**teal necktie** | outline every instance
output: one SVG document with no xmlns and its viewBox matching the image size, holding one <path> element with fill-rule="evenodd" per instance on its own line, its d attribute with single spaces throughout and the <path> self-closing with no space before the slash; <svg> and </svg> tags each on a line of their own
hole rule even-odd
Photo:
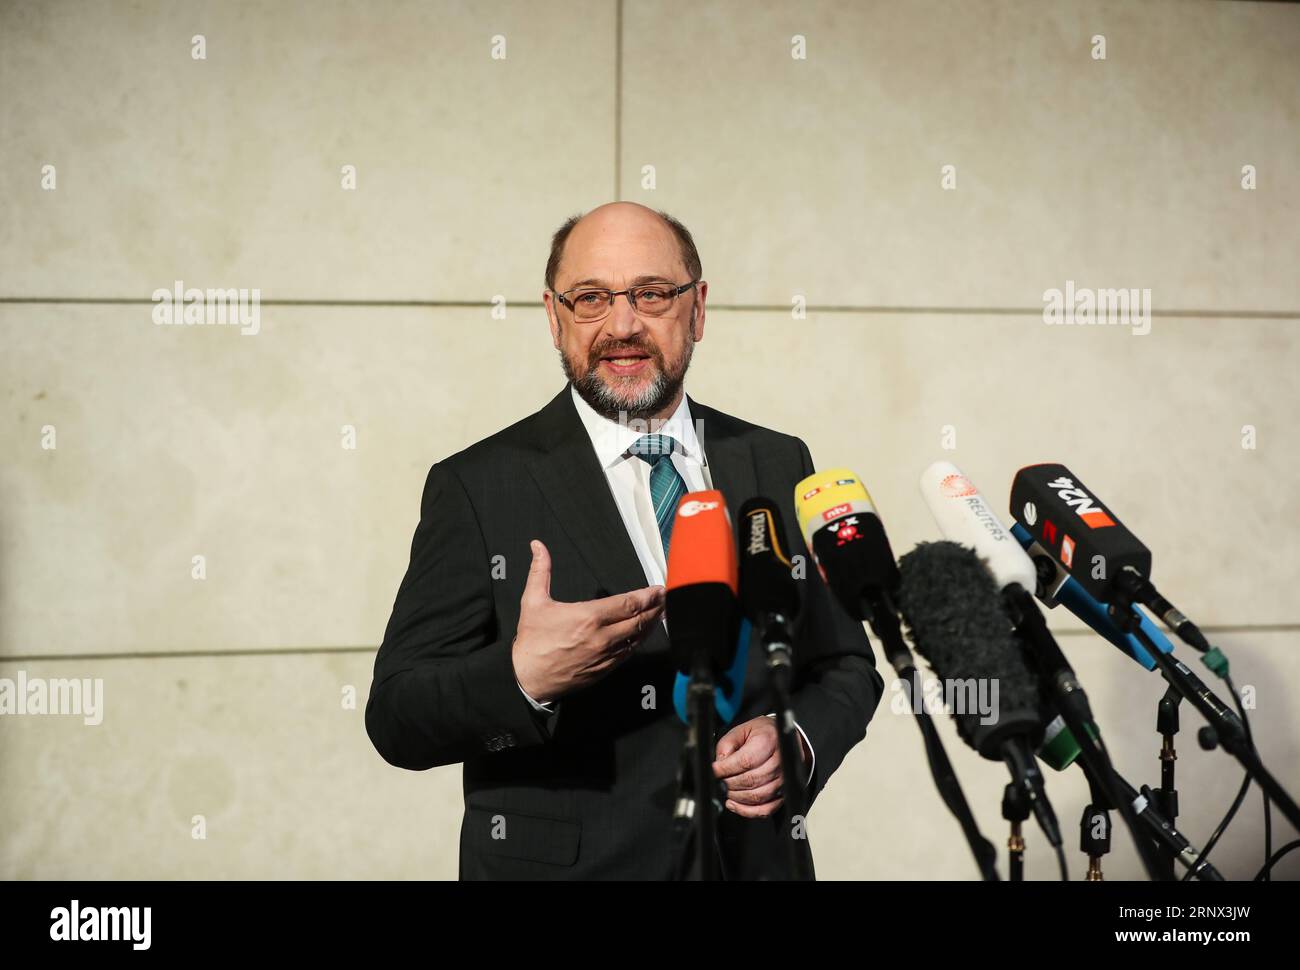
<svg viewBox="0 0 1300 970">
<path fill-rule="evenodd" d="M 674 438 L 666 435 L 648 434 L 636 440 L 629 448 L 629 452 L 645 461 L 651 468 L 649 478 L 652 503 L 661 538 L 666 562 L 678 502 L 688 491 L 686 484 L 672 463 L 671 454 L 681 446 Z"/>
</svg>

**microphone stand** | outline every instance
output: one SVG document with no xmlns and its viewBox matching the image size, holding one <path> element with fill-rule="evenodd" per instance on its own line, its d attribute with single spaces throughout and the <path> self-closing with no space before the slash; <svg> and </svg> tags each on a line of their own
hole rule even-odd
<svg viewBox="0 0 1300 970">
<path fill-rule="evenodd" d="M 1129 609 L 1116 609 L 1116 620 L 1139 639 L 1152 655 L 1166 681 L 1206 719 L 1224 750 L 1232 754 L 1296 829 L 1300 831 L 1300 809 L 1288 793 L 1263 765 L 1249 740 L 1239 719 L 1194 673 L 1171 655 L 1160 653 L 1136 621 L 1136 615 Z"/>
<path fill-rule="evenodd" d="M 1026 651 L 1029 659 L 1051 691 L 1052 706 L 1057 710 L 1079 746 L 1080 757 L 1094 790 L 1105 793 L 1105 803 L 1117 809 L 1129 830 L 1144 867 L 1152 881 L 1173 880 L 1172 863 L 1167 866 L 1151 844 L 1140 834 L 1137 818 L 1130 801 L 1125 800 L 1119 785 L 1118 776 L 1097 731 L 1095 740 L 1088 727 L 1094 723 L 1085 693 L 1048 628 L 1045 620 L 1026 590 L 1007 598 L 1016 628 L 1032 647 Z"/>
<path fill-rule="evenodd" d="M 813 881 L 815 877 L 806 831 L 808 803 L 804 782 L 800 743 L 790 700 L 792 676 L 791 639 L 785 617 L 771 613 L 762 624 L 760 637 L 767 657 L 767 666 L 777 729 L 783 781 L 784 808 L 788 827 L 791 877 L 798 881 Z M 794 831 L 797 823 L 800 827 L 799 834 Z"/>
<path fill-rule="evenodd" d="M 1112 767 L 1112 777 L 1119 793 L 1145 827 L 1151 838 L 1171 861 L 1178 861 L 1200 881 L 1221 882 L 1224 877 L 1206 860 L 1199 860 L 1200 853 L 1157 808 L 1159 801 L 1155 792 L 1145 785 L 1140 792 Z M 1105 787 L 1099 785 L 1093 771 L 1082 757 L 1077 761 L 1088 780 L 1094 805 L 1088 807 L 1114 807 L 1112 797 Z"/>
<path fill-rule="evenodd" d="M 1020 882 L 1024 880 L 1024 861 L 1025 843 L 1022 830 L 1023 822 L 1029 817 L 1030 811 L 1027 798 L 1021 787 L 1014 782 L 1008 782 L 1004 789 L 1002 804 L 1002 817 L 1010 823 L 1010 830 L 1008 840 L 1009 864 L 1009 881 Z"/>
<path fill-rule="evenodd" d="M 693 669 L 687 690 L 688 708 L 690 715 L 686 745 L 686 756 L 691 760 L 693 768 L 693 792 L 695 803 L 697 852 L 700 864 L 700 877 L 702 881 L 718 881 L 720 877 L 720 863 L 717 850 L 717 807 L 715 799 L 716 781 L 713 775 L 714 699 L 715 691 L 709 657 L 702 651 L 697 651 L 693 661 Z"/>
<path fill-rule="evenodd" d="M 864 593 L 861 603 L 861 612 L 880 641 L 889 662 L 906 687 L 908 703 L 914 713 L 921 731 L 930 771 L 942 800 L 958 821 L 982 876 L 985 881 L 999 881 L 995 865 L 997 850 L 980 832 L 930 716 L 923 703 L 916 703 L 914 689 L 919 683 L 920 676 L 902 636 L 897 615 L 883 596 L 869 596 Z"/>
<path fill-rule="evenodd" d="M 676 881 L 686 881 L 689 877 L 689 855 L 692 842 L 692 832 L 695 822 L 697 801 L 694 792 L 694 753 L 688 727 L 688 738 L 682 749 L 678 773 L 678 794 L 675 802 L 672 823 L 672 837 L 674 848 L 674 859 L 671 878 Z"/>
<path fill-rule="evenodd" d="M 1162 738 L 1160 751 L 1161 775 L 1160 787 L 1153 795 L 1161 813 L 1172 823 L 1178 815 L 1178 795 L 1175 783 L 1175 768 L 1177 757 L 1174 738 L 1180 730 L 1179 705 L 1183 697 L 1170 685 L 1158 705 L 1157 729 Z M 1161 856 L 1172 879 L 1174 872 L 1174 855 L 1168 846 L 1161 845 Z"/>
<path fill-rule="evenodd" d="M 1111 851 L 1111 821 L 1109 811 L 1112 806 L 1105 790 L 1098 784 L 1098 780 L 1084 762 L 1079 760 L 1090 788 L 1090 802 L 1085 808 L 1080 821 L 1080 848 L 1088 856 L 1088 868 L 1084 880 L 1090 882 L 1103 882 L 1104 878 L 1101 862 L 1103 856 Z M 1140 837 L 1134 832 L 1135 839 Z"/>
</svg>

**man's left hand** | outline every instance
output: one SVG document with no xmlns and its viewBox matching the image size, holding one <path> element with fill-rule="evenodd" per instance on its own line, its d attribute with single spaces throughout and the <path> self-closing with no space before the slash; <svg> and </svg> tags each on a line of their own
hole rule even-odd
<svg viewBox="0 0 1300 970">
<path fill-rule="evenodd" d="M 746 818 L 758 818 L 770 816 L 779 808 L 783 800 L 781 790 L 783 781 L 775 718 L 761 716 L 733 727 L 719 740 L 713 765 L 715 777 L 722 780 L 727 790 L 726 809 Z M 807 748 L 800 734 L 800 753 L 804 770 L 810 761 Z"/>
</svg>

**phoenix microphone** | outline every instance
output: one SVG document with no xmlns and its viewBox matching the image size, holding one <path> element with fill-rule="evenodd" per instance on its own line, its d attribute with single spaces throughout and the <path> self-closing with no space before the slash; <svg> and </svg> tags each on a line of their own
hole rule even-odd
<svg viewBox="0 0 1300 970">
<path fill-rule="evenodd" d="M 755 497 L 742 504 L 738 519 L 738 546 L 741 606 L 747 622 L 753 622 L 766 655 L 777 727 L 785 795 L 782 815 L 790 822 L 807 814 L 807 804 L 800 747 L 790 696 L 793 678 L 793 626 L 800 610 L 799 588 L 792 574 L 792 562 L 784 551 L 783 526 L 777 505 L 765 497 Z M 806 839 L 792 837 L 787 840 L 792 877 L 805 882 L 813 878 L 812 862 Z"/>
<path fill-rule="evenodd" d="M 784 549 L 784 529 L 779 509 L 770 499 L 756 496 L 742 505 L 738 520 L 738 547 L 741 608 L 746 621 L 754 625 L 767 656 L 769 669 L 777 690 L 788 693 L 792 685 L 794 626 L 800 611 L 799 589 L 792 572 L 793 564 Z"/>
<path fill-rule="evenodd" d="M 767 498 L 755 497 L 742 505 L 738 518 L 738 550 L 741 606 L 745 616 L 762 631 L 781 635 L 790 643 L 793 624 L 799 613 L 800 601 L 798 585 L 792 574 L 793 564 L 784 550 L 782 519 L 777 505 Z"/>
<path fill-rule="evenodd" d="M 1010 503 L 1013 517 L 1096 601 L 1126 607 L 1136 602 L 1149 607 L 1190 646 L 1205 653 L 1211 647 L 1200 630 L 1157 591 L 1149 578 L 1153 556 L 1144 544 L 1061 463 L 1045 463 L 1022 468 L 1013 479 Z"/>
</svg>

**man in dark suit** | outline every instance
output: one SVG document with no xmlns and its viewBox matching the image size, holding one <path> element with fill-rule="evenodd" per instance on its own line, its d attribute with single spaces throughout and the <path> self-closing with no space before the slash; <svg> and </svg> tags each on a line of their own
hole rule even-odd
<svg viewBox="0 0 1300 970">
<path fill-rule="evenodd" d="M 719 489 L 732 515 L 753 495 L 789 504 L 795 483 L 815 470 L 803 441 L 744 422 L 687 397 L 682 388 L 694 344 L 703 338 L 706 290 L 694 241 L 679 221 L 633 203 L 612 203 L 566 223 L 553 238 L 544 303 L 569 384 L 543 409 L 430 468 L 410 558 L 377 659 L 365 718 L 369 737 L 387 762 L 414 770 L 462 762 L 465 807 L 459 843 L 462 879 L 665 879 L 676 872 L 671 821 L 685 731 L 670 700 L 675 676 L 663 616 L 665 567 L 676 500 L 690 490 Z M 814 574 L 800 583 L 804 606 L 796 639 L 793 704 L 810 804 L 865 730 L 884 688 L 863 628 L 836 603 L 816 574 L 799 530 L 786 527 L 785 544 Z M 726 788 L 726 806 L 718 825 L 718 849 L 728 878 L 786 878 L 788 856 L 779 812 L 783 780 L 762 655 L 752 650 L 740 710 L 716 743 L 715 774 Z"/>
</svg>

